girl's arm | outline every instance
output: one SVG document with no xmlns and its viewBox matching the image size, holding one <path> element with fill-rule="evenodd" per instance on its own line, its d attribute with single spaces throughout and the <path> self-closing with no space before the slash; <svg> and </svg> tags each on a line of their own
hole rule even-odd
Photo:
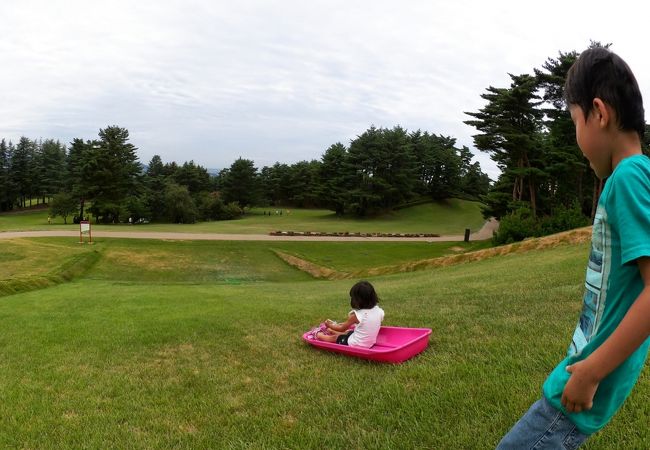
<svg viewBox="0 0 650 450">
<path fill-rule="evenodd" d="M 335 331 L 341 332 L 345 332 L 349 329 L 351 325 L 359 323 L 356 315 L 353 311 L 344 323 L 337 324 L 328 319 L 325 323 L 327 327 Z"/>
</svg>

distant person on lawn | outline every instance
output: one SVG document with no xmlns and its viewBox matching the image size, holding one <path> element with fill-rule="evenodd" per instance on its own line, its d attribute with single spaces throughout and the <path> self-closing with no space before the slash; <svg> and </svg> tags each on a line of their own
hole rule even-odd
<svg viewBox="0 0 650 450">
<path fill-rule="evenodd" d="M 605 426 L 621 406 L 636 383 L 648 353 L 650 329 L 650 159 L 642 154 L 641 147 L 645 125 L 642 97 L 636 79 L 627 64 L 617 55 L 604 48 L 592 48 L 583 52 L 568 72 L 564 94 L 576 131 L 577 143 L 598 177 L 607 180 L 599 200 L 593 226 L 591 249 L 587 270 L 582 312 L 566 357 L 550 374 L 543 385 L 543 395 L 500 442 L 497 449 L 573 449 L 579 447 L 589 436 Z"/>
</svg>

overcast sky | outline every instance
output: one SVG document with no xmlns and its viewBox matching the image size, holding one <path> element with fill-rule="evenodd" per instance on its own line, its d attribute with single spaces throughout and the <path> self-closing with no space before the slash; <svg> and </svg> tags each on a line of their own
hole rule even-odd
<svg viewBox="0 0 650 450">
<path fill-rule="evenodd" d="M 278 162 L 290 163 L 319 158 L 332 143 L 346 143 L 371 126 L 393 127 L 398 124 L 411 131 L 418 129 L 456 137 L 459 144 L 471 147 L 484 170 L 494 178 L 499 173 L 487 156 L 473 149 L 474 129 L 464 124 L 464 111 L 477 111 L 485 104 L 480 96 L 489 85 L 505 88 L 509 83 L 508 73 L 529 73 L 559 51 L 584 50 L 591 39 L 614 43 L 613 49 L 627 61 L 636 75 L 645 98 L 650 98 L 650 65 L 646 32 L 649 9 L 643 2 L 555 1 L 468 1 L 298 0 L 274 1 L 146 0 L 132 1 L 21 0 L 1 2 L 0 53 L 0 137 L 17 141 L 20 136 L 58 139 L 67 144 L 74 138 L 95 139 L 100 128 L 115 124 L 128 129 L 141 162 L 146 163 L 157 153 L 165 162 L 193 160 L 207 168 L 227 168 L 238 156 L 254 160 L 258 168 Z"/>
</svg>

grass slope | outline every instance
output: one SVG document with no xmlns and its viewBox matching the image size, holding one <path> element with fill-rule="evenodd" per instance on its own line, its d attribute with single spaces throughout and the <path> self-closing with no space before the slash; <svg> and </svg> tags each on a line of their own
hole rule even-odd
<svg viewBox="0 0 650 450">
<path fill-rule="evenodd" d="M 374 278 L 388 324 L 433 328 L 430 348 L 417 358 L 398 366 L 381 365 L 318 351 L 300 342 L 299 335 L 309 326 L 327 317 L 341 319 L 347 313 L 350 281 L 299 281 L 299 271 L 290 282 L 270 282 L 269 261 L 246 265 L 261 277 L 234 285 L 204 278 L 201 263 L 211 265 L 210 251 L 170 242 L 147 248 L 119 242 L 99 248 L 103 258 L 83 278 L 53 288 L 0 298 L 0 448 L 319 448 L 491 448 L 540 393 L 541 382 L 564 355 L 579 313 L 587 245 L 567 246 L 431 270 Z M 648 430 L 650 380 L 646 369 L 631 398 L 603 434 L 594 436 L 585 449 L 650 448 Z M 108 258 L 110 252 L 154 251 L 193 256 L 177 266 L 184 277 L 171 278 L 166 271 L 123 265 L 126 256 Z M 264 253 L 259 248 L 243 247 L 233 252 Z"/>
<path fill-rule="evenodd" d="M 309 281 L 311 277 L 289 267 L 275 255 L 274 250 L 286 252 L 339 271 L 358 272 L 380 266 L 392 265 L 441 256 L 458 254 L 488 246 L 487 242 L 456 243 L 452 242 L 294 242 L 218 241 L 169 241 L 97 238 L 94 245 L 80 245 L 72 238 L 34 238 L 2 241 L 4 252 L 0 254 L 0 294 L 15 293 L 16 289 L 3 292 L 2 282 L 25 285 L 37 278 L 62 272 L 88 253 L 102 255 L 84 271 L 86 279 L 147 283 L 233 283 L 271 281 Z"/>
</svg>

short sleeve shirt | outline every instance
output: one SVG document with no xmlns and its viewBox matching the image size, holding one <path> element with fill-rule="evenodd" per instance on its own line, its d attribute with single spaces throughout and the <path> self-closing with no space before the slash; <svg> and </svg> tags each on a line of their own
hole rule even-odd
<svg viewBox="0 0 650 450">
<path fill-rule="evenodd" d="M 545 382 L 543 388 L 544 395 L 555 408 L 566 412 L 561 405 L 561 395 L 570 376 L 565 367 L 586 358 L 606 340 L 617 327 L 644 287 L 636 260 L 641 257 L 650 255 L 650 159 L 642 155 L 636 155 L 622 160 L 607 181 L 600 196 L 593 226 L 591 248 L 587 269 L 582 311 L 565 359 L 554 369 Z M 584 434 L 592 434 L 604 426 L 618 410 L 633 388 L 643 367 L 650 343 L 648 338 L 635 352 L 601 382 L 594 398 L 593 408 L 588 411 L 567 415 Z"/>
<path fill-rule="evenodd" d="M 357 347 L 370 348 L 376 343 L 377 338 L 384 316 L 384 310 L 378 306 L 375 306 L 370 309 L 360 309 L 351 311 L 350 314 L 355 314 L 359 322 L 355 327 L 354 331 L 348 340 L 348 345 Z"/>
</svg>

